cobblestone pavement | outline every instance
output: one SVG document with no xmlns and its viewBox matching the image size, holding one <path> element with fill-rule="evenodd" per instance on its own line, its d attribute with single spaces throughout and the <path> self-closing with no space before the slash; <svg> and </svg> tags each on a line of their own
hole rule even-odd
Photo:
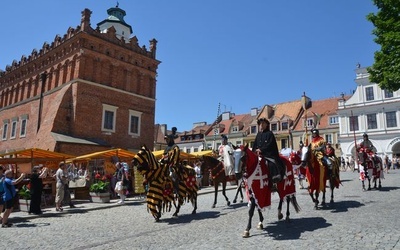
<svg viewBox="0 0 400 250">
<path fill-rule="evenodd" d="M 45 209 L 43 216 L 32 216 L 24 212 L 16 212 L 11 214 L 10 222 L 15 224 L 10 228 L 0 228 L 1 236 L 0 249 L 248 249 L 252 248 L 279 249 L 400 249 L 399 217 L 400 199 L 400 170 L 393 170 L 382 180 L 382 190 L 362 191 L 357 172 L 341 172 L 342 186 L 335 190 L 335 204 L 329 204 L 330 192 L 327 192 L 328 204 L 323 208 L 314 211 L 312 202 L 306 190 L 297 190 L 297 200 L 302 209 L 298 214 L 291 209 L 291 222 L 278 221 L 277 215 L 278 197 L 274 194 L 272 207 L 264 212 L 264 230 L 257 230 L 258 217 L 257 212 L 253 218 L 253 227 L 250 232 L 251 237 L 245 239 L 241 237 L 247 223 L 248 211 L 246 202 L 227 205 L 220 191 L 216 208 L 211 208 L 214 196 L 210 188 L 202 189 L 198 199 L 197 215 L 191 215 L 192 205 L 186 204 L 182 207 L 179 218 L 172 218 L 172 212 L 163 213 L 160 223 L 155 223 L 142 200 L 130 198 L 125 205 L 117 205 L 114 200 L 111 204 L 78 203 L 77 208 L 67 209 L 60 213 L 53 209 Z M 235 190 L 231 187 L 226 193 L 232 202 Z"/>
</svg>

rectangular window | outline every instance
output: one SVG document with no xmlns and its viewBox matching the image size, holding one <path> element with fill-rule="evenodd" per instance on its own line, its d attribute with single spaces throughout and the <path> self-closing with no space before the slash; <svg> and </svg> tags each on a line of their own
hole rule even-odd
<svg viewBox="0 0 400 250">
<path fill-rule="evenodd" d="M 236 141 L 236 145 L 234 146 L 241 146 L 241 141 Z"/>
<path fill-rule="evenodd" d="M 350 131 L 357 131 L 359 130 L 358 117 L 359 116 L 351 116 L 349 117 Z"/>
<path fill-rule="evenodd" d="M 376 116 L 377 118 L 376 114 L 368 114 L 367 117 L 367 128 L 370 129 L 377 129 L 377 120 Z"/>
<path fill-rule="evenodd" d="M 104 123 L 103 125 L 104 129 L 110 130 L 114 130 L 114 112 L 106 110 L 104 113 Z"/>
<path fill-rule="evenodd" d="M 288 122 L 282 122 L 281 126 L 282 124 L 282 130 L 287 130 L 288 128 Z"/>
<path fill-rule="evenodd" d="M 313 118 L 308 118 L 307 121 L 306 125 L 308 128 L 312 128 L 314 123 Z"/>
<path fill-rule="evenodd" d="M 250 130 L 251 128 L 251 134 L 256 134 L 257 132 L 257 126 L 251 126 Z"/>
<path fill-rule="evenodd" d="M 332 125 L 339 124 L 339 117 L 337 116 L 332 116 L 330 117 L 329 118 L 329 124 Z"/>
<path fill-rule="evenodd" d="M 384 90 L 384 97 L 387 98 L 392 98 L 393 96 L 393 92 L 388 90 Z"/>
<path fill-rule="evenodd" d="M 3 127 L 2 140 L 7 140 L 7 136 L 9 123 L 7 122 L 6 121 L 3 125 Z"/>
<path fill-rule="evenodd" d="M 325 134 L 325 139 L 326 143 L 330 142 L 328 143 L 333 143 L 333 138 L 332 134 Z"/>
<path fill-rule="evenodd" d="M 16 138 L 17 124 L 17 120 L 13 120 L 11 123 L 11 130 L 10 139 L 14 139 Z"/>
<path fill-rule="evenodd" d="M 283 148 L 287 148 L 287 139 L 281 139 L 281 146 L 282 150 Z"/>
<path fill-rule="evenodd" d="M 128 134 L 138 136 L 140 136 L 140 128 L 142 112 L 135 111 L 133 110 L 129 110 L 129 117 L 130 115 L 129 122 L 129 129 Z"/>
<path fill-rule="evenodd" d="M 194 152 L 199 152 L 199 148 L 194 148 Z"/>
<path fill-rule="evenodd" d="M 397 127 L 397 125 L 396 112 L 394 111 L 390 111 L 392 112 L 386 112 L 386 123 L 388 128 Z"/>
<path fill-rule="evenodd" d="M 237 126 L 233 126 L 232 128 L 232 132 L 238 132 L 239 131 L 239 127 Z"/>
<path fill-rule="evenodd" d="M 273 123 L 272 125 L 271 123 L 271 131 L 277 131 L 278 130 L 278 126 L 277 123 Z"/>
<path fill-rule="evenodd" d="M 118 108 L 118 107 L 113 106 L 105 104 L 103 104 L 103 108 L 102 125 L 102 131 L 109 132 L 115 132 L 116 118 L 116 112 Z"/>
<path fill-rule="evenodd" d="M 366 100 L 369 101 L 374 100 L 374 96 L 373 87 L 367 87 L 365 88 L 366 94 Z"/>
<path fill-rule="evenodd" d="M 27 120 L 27 119 L 22 118 L 20 122 L 20 138 L 26 137 Z"/>
</svg>

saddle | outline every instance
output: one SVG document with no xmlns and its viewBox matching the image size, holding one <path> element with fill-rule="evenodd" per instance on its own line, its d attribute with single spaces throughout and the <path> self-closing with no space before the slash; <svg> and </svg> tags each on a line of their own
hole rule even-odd
<svg viewBox="0 0 400 250">
<path fill-rule="evenodd" d="M 276 160 L 272 158 L 268 158 L 266 157 L 267 164 L 269 168 L 270 172 L 270 178 L 273 184 L 275 184 L 283 180 L 284 177 L 286 173 L 286 165 L 284 164 L 283 163 L 281 159 Z"/>
</svg>

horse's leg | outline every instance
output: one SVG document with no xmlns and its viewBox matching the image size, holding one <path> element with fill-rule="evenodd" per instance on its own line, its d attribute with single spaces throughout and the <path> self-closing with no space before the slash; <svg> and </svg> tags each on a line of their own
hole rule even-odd
<svg viewBox="0 0 400 250">
<path fill-rule="evenodd" d="M 194 198 L 192 198 L 192 201 L 194 208 L 192 212 L 192 214 L 196 214 L 197 208 L 197 198 L 198 196 L 196 192 L 194 192 Z"/>
<path fill-rule="evenodd" d="M 319 193 L 317 192 L 315 192 L 315 198 L 314 202 L 315 206 L 314 204 L 314 209 L 317 209 L 318 208 L 319 200 L 318 201 L 319 197 Z"/>
<path fill-rule="evenodd" d="M 381 183 L 381 179 L 380 176 L 378 180 L 379 182 L 378 188 L 381 189 L 382 187 Z"/>
<path fill-rule="evenodd" d="M 334 180 L 332 179 L 331 178 L 330 183 L 331 195 L 330 204 L 333 204 L 334 202 L 334 187 L 335 189 L 334 184 Z"/>
<path fill-rule="evenodd" d="M 362 190 L 365 191 L 366 191 L 364 180 L 362 180 Z"/>
<path fill-rule="evenodd" d="M 234 203 L 238 202 L 237 201 L 237 197 L 240 191 L 241 194 L 241 183 L 238 183 L 237 190 L 236 188 L 236 192 L 233 202 Z M 242 196 L 243 198 L 243 195 Z"/>
<path fill-rule="evenodd" d="M 322 200 L 321 205 L 324 206 L 326 205 L 325 199 L 326 191 L 326 187 L 323 192 L 322 190 Z"/>
<path fill-rule="evenodd" d="M 242 236 L 244 238 L 248 238 L 250 235 L 249 230 L 250 232 L 251 226 L 252 218 L 254 214 L 254 211 L 256 206 L 255 201 L 253 197 L 251 197 L 250 200 L 250 206 L 248 214 L 249 215 L 248 222 L 247 226 Z"/>
<path fill-rule="evenodd" d="M 278 220 L 281 220 L 283 218 L 282 209 L 283 199 L 281 199 L 279 200 L 278 211 Z"/>
<path fill-rule="evenodd" d="M 264 218 L 261 210 L 259 209 L 258 208 L 259 220 L 260 220 L 257 226 L 257 229 L 262 230 L 263 230 L 263 222 Z"/>
<path fill-rule="evenodd" d="M 286 222 L 289 222 L 290 220 L 290 209 L 289 211 L 290 203 L 292 198 L 288 196 L 286 198 L 287 205 L 286 218 L 286 220 L 285 218 Z"/>
<path fill-rule="evenodd" d="M 371 190 L 371 179 L 368 175 L 368 190 Z"/>
<path fill-rule="evenodd" d="M 228 207 L 230 204 L 229 198 L 226 196 L 226 185 L 227 185 L 226 181 L 223 181 L 222 184 L 223 184 L 222 193 L 226 200 L 227 204 Z"/>
<path fill-rule="evenodd" d="M 214 204 L 213 202 L 212 208 L 215 208 L 217 203 L 218 186 L 219 184 L 216 179 L 213 181 L 214 185 Z"/>
<path fill-rule="evenodd" d="M 176 210 L 173 215 L 173 217 L 178 217 L 178 214 L 180 210 L 181 205 L 179 201 L 177 207 L 176 205 Z"/>
</svg>

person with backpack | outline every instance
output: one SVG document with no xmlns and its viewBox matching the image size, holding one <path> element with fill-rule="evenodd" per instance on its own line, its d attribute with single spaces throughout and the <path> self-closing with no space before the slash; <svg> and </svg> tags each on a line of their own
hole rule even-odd
<svg viewBox="0 0 400 250">
<path fill-rule="evenodd" d="M 1 213 L 3 212 L 4 204 L 5 203 L 3 197 L 4 193 L 4 189 L 3 184 L 5 178 L 4 173 L 4 169 L 2 165 L 0 165 L 0 223 L 2 220 Z"/>
<path fill-rule="evenodd" d="M 17 191 L 16 193 L 15 185 L 16 185 L 22 181 L 25 177 L 25 173 L 22 173 L 19 178 L 15 179 L 13 179 L 13 174 L 12 170 L 6 170 L 5 173 L 5 178 L 3 182 L 3 187 L 4 191 L 3 198 L 5 206 L 5 209 L 2 220 L 2 228 L 12 227 L 12 223 L 8 223 L 8 219 L 12 211 L 16 197 Z"/>
</svg>

